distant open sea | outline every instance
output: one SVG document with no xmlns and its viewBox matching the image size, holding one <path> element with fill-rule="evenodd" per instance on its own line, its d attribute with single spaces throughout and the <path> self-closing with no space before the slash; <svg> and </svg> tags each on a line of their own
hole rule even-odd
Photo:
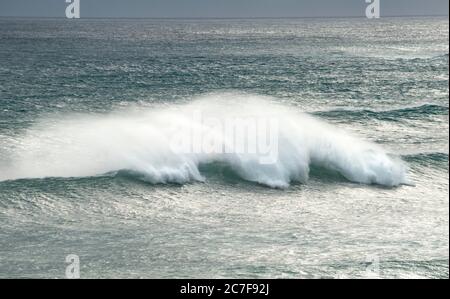
<svg viewBox="0 0 450 299">
<path fill-rule="evenodd" d="M 405 278 L 449 278 L 449 22 L 448 17 L 364 19 L 83 19 L 77 20 L 0 18 L 0 278 L 64 278 L 69 254 L 79 255 L 81 278 Z M 195 110 L 220 120 L 237 116 L 272 117 L 278 120 L 279 138 L 278 161 L 264 166 L 253 155 L 225 154 L 182 154 L 171 151 L 166 139 L 175 122 L 182 120 L 186 128 L 198 126 L 187 117 Z"/>
</svg>

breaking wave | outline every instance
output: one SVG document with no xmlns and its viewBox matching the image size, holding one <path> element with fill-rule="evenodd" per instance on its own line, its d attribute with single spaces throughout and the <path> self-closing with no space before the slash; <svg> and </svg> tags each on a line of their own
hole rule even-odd
<svg viewBox="0 0 450 299">
<path fill-rule="evenodd" d="M 183 183 L 205 180 L 202 167 L 216 163 L 226 166 L 242 179 L 276 188 L 286 188 L 293 182 L 307 183 L 311 167 L 318 167 L 336 172 L 352 182 L 396 186 L 408 183 L 406 167 L 402 161 L 377 145 L 362 140 L 306 114 L 295 112 L 274 103 L 273 99 L 259 96 L 226 93 L 203 96 L 188 104 L 135 109 L 115 112 L 108 115 L 66 115 L 62 118 L 55 118 L 42 120 L 15 139 L 4 162 L 0 166 L 0 181 L 27 178 L 96 176 L 123 171 L 139 174 L 141 178 L 151 183 Z M 228 120 L 237 118 L 254 120 L 269 119 L 277 121 L 272 131 L 253 131 L 254 136 L 247 131 L 246 142 L 271 135 L 276 150 L 271 153 L 273 161 L 261 159 L 268 153 L 230 151 L 230 139 L 218 128 Z M 178 137 L 186 132 L 198 133 L 200 137 L 213 136 L 216 145 L 228 150 L 223 152 L 187 151 L 176 150 L 173 145 L 174 136 Z M 188 148 L 196 148 L 198 140 L 187 138 Z M 216 127 L 204 124 L 204 117 L 216 120 Z M 195 114 L 201 114 L 203 119 L 194 118 Z"/>
</svg>

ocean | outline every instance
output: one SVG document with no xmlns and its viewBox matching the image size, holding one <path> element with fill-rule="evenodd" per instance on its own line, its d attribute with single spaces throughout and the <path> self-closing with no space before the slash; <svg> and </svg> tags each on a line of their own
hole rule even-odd
<svg viewBox="0 0 450 299">
<path fill-rule="evenodd" d="M 449 17 L 403 17 L 372 20 L 360 18 L 263 19 L 62 19 L 0 18 L 0 278 L 65 278 L 68 266 L 75 255 L 82 278 L 449 278 L 449 86 Z M 261 152 L 205 151 L 198 139 L 187 137 L 187 150 L 175 151 L 170 139 L 175 135 L 182 138 L 199 129 L 201 139 L 212 135 L 221 150 L 228 144 L 220 125 L 235 119 L 268 120 L 272 130 L 257 134 L 275 150 L 263 157 Z M 205 118 L 216 122 L 215 130 L 203 123 Z M 243 134 L 241 139 L 250 144 L 252 134 Z"/>
</svg>

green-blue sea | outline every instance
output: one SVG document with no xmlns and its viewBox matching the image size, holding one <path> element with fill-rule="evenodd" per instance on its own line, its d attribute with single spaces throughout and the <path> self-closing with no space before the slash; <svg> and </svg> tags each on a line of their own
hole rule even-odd
<svg viewBox="0 0 450 299">
<path fill-rule="evenodd" d="M 64 19 L 0 18 L 0 278 L 65 278 L 67 255 L 74 254 L 80 258 L 80 278 L 448 278 L 449 274 L 449 24 L 448 17 L 413 17 L 370 20 L 361 18 L 259 19 Z M 178 153 L 167 144 L 175 123 L 185 128 L 199 128 L 189 116 L 196 111 L 220 121 L 240 117 L 277 119 L 277 160 L 265 165 L 255 154 L 223 153 Z"/>
</svg>

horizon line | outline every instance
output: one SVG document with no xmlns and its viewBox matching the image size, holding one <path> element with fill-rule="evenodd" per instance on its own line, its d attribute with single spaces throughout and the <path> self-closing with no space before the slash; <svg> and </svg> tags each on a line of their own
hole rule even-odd
<svg viewBox="0 0 450 299">
<path fill-rule="evenodd" d="M 178 19 L 182 20 L 186 20 L 217 19 L 298 19 L 331 18 L 366 18 L 366 16 L 362 15 L 360 16 L 262 16 L 252 17 L 248 16 L 236 17 L 230 17 L 226 16 L 222 17 L 161 17 L 131 17 L 113 16 L 111 17 L 97 16 L 82 17 L 78 19 L 149 19 L 174 20 Z M 13 18 L 36 19 L 69 19 L 64 16 L 26 16 L 12 15 L 8 16 L 0 15 L 0 18 Z M 410 15 L 389 15 L 381 16 L 380 19 L 387 18 L 396 18 L 419 17 L 449 17 L 449 14 L 440 14 L 422 15 L 412 14 Z"/>
</svg>

